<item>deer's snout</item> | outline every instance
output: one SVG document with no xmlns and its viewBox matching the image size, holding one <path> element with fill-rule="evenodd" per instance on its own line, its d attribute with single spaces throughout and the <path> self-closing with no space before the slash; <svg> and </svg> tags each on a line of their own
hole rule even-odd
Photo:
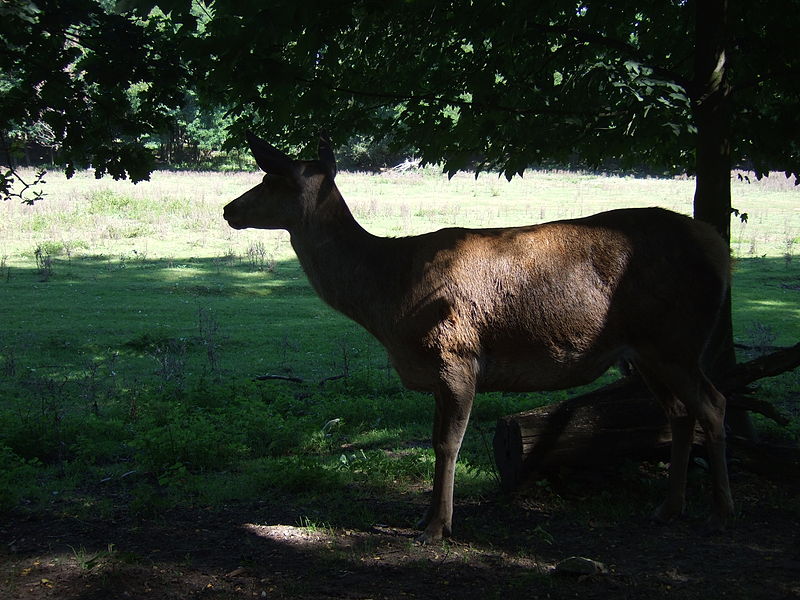
<svg viewBox="0 0 800 600">
<path fill-rule="evenodd" d="M 223 210 L 223 218 L 228 222 L 229 226 L 235 229 L 241 229 L 246 228 L 241 222 L 238 216 L 239 211 L 234 207 L 235 201 L 226 205 Z"/>
</svg>

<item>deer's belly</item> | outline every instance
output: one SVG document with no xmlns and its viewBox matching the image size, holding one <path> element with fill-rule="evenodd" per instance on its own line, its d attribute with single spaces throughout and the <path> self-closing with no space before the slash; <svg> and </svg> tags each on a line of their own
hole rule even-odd
<svg viewBox="0 0 800 600">
<path fill-rule="evenodd" d="M 464 375 L 474 374 L 476 391 L 496 391 L 527 392 L 563 389 L 589 383 L 600 376 L 626 353 L 622 347 L 598 352 L 596 347 L 592 352 L 584 354 L 523 350 L 507 353 L 484 353 L 470 360 L 462 355 L 455 363 L 448 365 L 449 357 L 429 354 L 421 361 L 418 356 L 411 357 L 400 354 L 389 355 L 404 385 L 409 389 L 434 392 L 442 383 L 442 373 L 462 371 Z"/>
<path fill-rule="evenodd" d="M 590 383 L 599 377 L 624 354 L 621 350 L 581 355 L 566 356 L 543 353 L 521 353 L 513 356 L 503 355 L 486 355 L 481 358 L 476 387 L 478 391 L 511 391 L 520 392 L 564 389 Z"/>
</svg>

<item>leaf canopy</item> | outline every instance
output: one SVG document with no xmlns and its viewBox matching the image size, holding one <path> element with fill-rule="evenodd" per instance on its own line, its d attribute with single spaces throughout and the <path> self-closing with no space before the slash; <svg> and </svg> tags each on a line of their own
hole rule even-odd
<svg viewBox="0 0 800 600">
<path fill-rule="evenodd" d="M 443 163 L 448 173 L 465 168 L 500 170 L 510 177 L 531 165 L 572 162 L 591 166 L 648 167 L 669 173 L 693 170 L 696 142 L 694 108 L 704 89 L 695 81 L 694 0 L 600 2 L 551 0 L 545 2 L 465 0 L 254 1 L 127 0 L 115 3 L 87 0 L 25 2 L 14 0 L 0 8 L 0 131 L 45 122 L 68 170 L 90 163 L 99 174 L 145 179 L 154 159 L 142 144 L 144 136 L 165 127 L 190 90 L 206 106 L 225 109 L 230 119 L 230 145 L 243 145 L 245 129 L 252 128 L 280 146 L 307 146 L 321 126 L 340 142 L 356 134 L 389 139 L 398 147 L 414 148 L 426 163 Z M 730 3 L 728 57 L 732 108 L 731 149 L 734 163 L 752 167 L 760 175 L 776 169 L 797 176 L 800 164 L 800 56 L 793 51 L 800 13 L 766 0 Z"/>
</svg>

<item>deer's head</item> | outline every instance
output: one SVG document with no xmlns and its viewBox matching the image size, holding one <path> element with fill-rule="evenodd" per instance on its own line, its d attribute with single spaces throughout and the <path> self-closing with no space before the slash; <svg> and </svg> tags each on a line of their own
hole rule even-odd
<svg viewBox="0 0 800 600">
<path fill-rule="evenodd" d="M 333 180 L 336 173 L 336 162 L 327 136 L 321 132 L 318 149 L 318 160 L 306 161 L 294 160 L 265 141 L 248 131 L 247 142 L 258 166 L 266 173 L 262 182 L 225 206 L 223 215 L 230 226 L 236 229 L 252 228 L 267 229 L 285 229 L 291 231 L 310 219 L 330 195 L 334 187 Z"/>
</svg>

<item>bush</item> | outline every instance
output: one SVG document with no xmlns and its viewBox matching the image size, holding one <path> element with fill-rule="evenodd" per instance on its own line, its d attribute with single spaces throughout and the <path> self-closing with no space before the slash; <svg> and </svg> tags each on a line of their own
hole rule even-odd
<svg viewBox="0 0 800 600">
<path fill-rule="evenodd" d="M 152 402 L 147 408 L 142 410 L 142 415 L 135 425 L 131 446 L 136 449 L 135 460 L 144 470 L 159 473 L 166 471 L 176 464 L 184 465 L 192 471 L 223 469 L 247 453 L 242 434 L 236 431 L 229 419 L 222 418 L 215 411 L 192 405 L 184 399 L 174 401 L 164 400 Z"/>
<path fill-rule="evenodd" d="M 130 452 L 129 443 L 132 437 L 131 427 L 120 419 L 114 418 L 101 418 L 92 414 L 82 421 L 79 429 L 76 433 L 74 442 L 70 446 L 70 454 L 82 463 L 94 465 L 115 463 L 126 457 Z"/>
</svg>

